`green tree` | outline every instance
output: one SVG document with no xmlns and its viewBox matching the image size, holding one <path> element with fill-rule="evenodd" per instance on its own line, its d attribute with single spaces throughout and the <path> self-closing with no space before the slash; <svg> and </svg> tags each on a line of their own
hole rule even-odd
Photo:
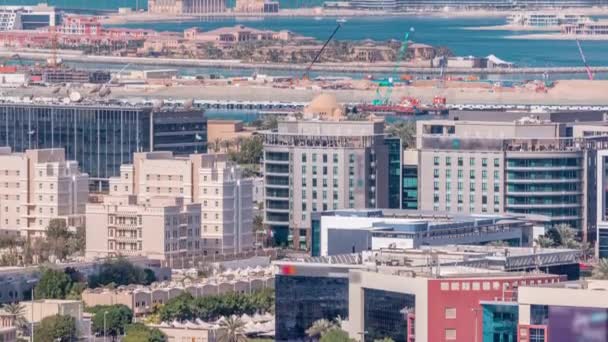
<svg viewBox="0 0 608 342">
<path fill-rule="evenodd" d="M 240 318 L 233 316 L 229 316 L 220 322 L 218 331 L 217 332 L 217 342 L 246 342 L 247 340 L 245 333 L 245 324 Z"/>
<path fill-rule="evenodd" d="M 544 236 L 539 236 L 536 240 L 538 245 L 544 248 L 557 247 L 555 248 L 583 249 L 583 244 L 577 240 L 577 233 L 570 225 L 566 224 L 559 224 L 552 227 L 546 232 Z"/>
<path fill-rule="evenodd" d="M 27 332 L 29 330 L 30 326 L 27 320 L 24 315 L 25 309 L 22 304 L 16 303 L 9 303 L 11 304 L 6 304 L 2 307 L 5 313 L 13 317 L 14 321 L 14 325 L 17 329 L 19 331 L 23 333 Z"/>
<path fill-rule="evenodd" d="M 104 334 L 104 315 L 105 317 L 105 333 L 113 338 L 120 335 L 124 334 L 127 326 L 131 323 L 133 315 L 131 310 L 126 305 L 113 305 L 109 306 L 95 306 L 89 310 L 94 314 L 92 321 L 92 328 L 95 333 L 102 335 Z"/>
<path fill-rule="evenodd" d="M 72 287 L 72 279 L 63 271 L 51 269 L 44 270 L 40 279 L 34 290 L 36 300 L 37 299 L 65 299 L 67 294 L 69 293 Z"/>
<path fill-rule="evenodd" d="M 259 136 L 255 136 L 245 139 L 243 139 L 238 150 L 239 151 L 231 151 L 230 154 L 231 159 L 239 164 L 259 164 L 261 159 L 263 155 L 263 139 Z"/>
<path fill-rule="evenodd" d="M 159 311 L 160 319 L 163 321 L 170 321 L 175 320 L 182 321 L 189 320 L 193 319 L 194 315 L 193 304 L 194 297 L 189 293 L 185 292 L 167 302 Z"/>
<path fill-rule="evenodd" d="M 167 338 L 159 329 L 155 328 L 151 328 L 141 323 L 135 323 L 126 327 L 126 336 L 121 340 L 124 342 L 166 342 Z"/>
<path fill-rule="evenodd" d="M 118 259 L 106 261 L 102 264 L 98 273 L 90 276 L 89 279 L 89 286 L 93 288 L 107 285 L 112 283 L 116 286 L 134 284 L 139 284 L 148 285 L 155 281 L 155 277 L 151 274 L 140 267 L 136 266 L 132 264 L 124 258 L 116 258 Z"/>
<path fill-rule="evenodd" d="M 415 138 L 416 134 L 416 126 L 415 122 L 411 121 L 403 121 L 387 126 L 387 133 L 396 136 L 400 138 L 404 149 L 409 148 L 414 148 L 416 144 Z"/>
<path fill-rule="evenodd" d="M 68 229 L 66 222 L 62 219 L 53 219 L 49 221 L 49 225 L 47 228 L 47 241 L 49 242 L 50 250 L 51 254 L 55 256 L 61 260 L 65 258 L 69 253 L 68 244 L 71 234 Z"/>
<path fill-rule="evenodd" d="M 604 280 L 608 280 L 608 259 L 604 258 L 600 259 L 596 266 L 594 267 L 593 272 L 593 278 L 595 279 Z"/>
<path fill-rule="evenodd" d="M 328 332 L 336 328 L 336 325 L 332 322 L 326 319 L 321 319 L 315 321 L 306 331 L 306 333 L 310 338 L 315 339 L 319 339 Z"/>
<path fill-rule="evenodd" d="M 185 293 L 181 295 L 171 299 L 159 309 L 159 316 L 162 321 L 183 320 L 188 320 L 199 318 L 205 321 L 215 320 L 223 316 L 239 315 L 246 314 L 251 315 L 257 312 L 272 312 L 274 305 L 274 292 L 270 289 L 266 289 L 261 291 L 257 291 L 250 294 L 230 293 L 220 295 L 199 297 L 194 298 L 189 294 Z"/>
<path fill-rule="evenodd" d="M 63 315 L 55 315 L 44 318 L 35 329 L 34 340 L 36 342 L 48 342 L 52 341 L 69 342 L 77 340 L 77 332 L 75 319 L 71 316 Z"/>
<path fill-rule="evenodd" d="M 354 342 L 355 340 L 349 338 L 348 334 L 344 331 L 340 329 L 336 328 L 333 329 L 327 332 L 321 337 L 320 342 Z"/>
</svg>

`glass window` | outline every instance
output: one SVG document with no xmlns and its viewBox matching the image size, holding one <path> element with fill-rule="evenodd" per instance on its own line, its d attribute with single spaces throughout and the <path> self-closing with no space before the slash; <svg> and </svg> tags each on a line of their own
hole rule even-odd
<svg viewBox="0 0 608 342">
<path fill-rule="evenodd" d="M 445 331 L 445 340 L 456 340 L 456 329 L 450 328 L 446 328 Z"/>
<path fill-rule="evenodd" d="M 404 314 L 415 308 L 415 296 L 408 294 L 398 293 L 380 290 L 364 289 L 364 294 L 363 298 L 364 302 L 363 308 L 364 324 L 363 330 L 367 332 L 364 340 L 371 341 L 382 339 L 389 336 L 396 341 L 406 341 L 406 324 L 404 318 Z"/>
<path fill-rule="evenodd" d="M 499 158 L 494 158 L 494 165 L 495 167 L 499 167 L 500 165 L 500 163 Z"/>
<path fill-rule="evenodd" d="M 470 166 L 475 166 L 475 159 L 476 158 L 472 157 L 468 160 L 470 161 Z"/>
<path fill-rule="evenodd" d="M 463 166 L 463 157 L 458 157 L 458 166 Z"/>
<path fill-rule="evenodd" d="M 482 167 L 486 167 L 487 165 L 487 158 L 482 158 Z"/>
<path fill-rule="evenodd" d="M 447 156 L 445 158 L 445 162 L 446 166 L 451 166 L 451 157 Z"/>
<path fill-rule="evenodd" d="M 445 319 L 456 319 L 456 308 L 445 308 Z"/>
<path fill-rule="evenodd" d="M 433 162 L 435 166 L 438 166 L 439 164 L 439 158 L 440 157 L 436 156 L 435 155 L 434 160 Z"/>
<path fill-rule="evenodd" d="M 307 156 L 306 153 L 302 153 L 301 158 L 301 159 L 304 164 L 307 160 Z"/>
<path fill-rule="evenodd" d="M 312 162 L 316 162 L 317 160 L 317 155 L 316 153 L 312 153 Z"/>
</svg>

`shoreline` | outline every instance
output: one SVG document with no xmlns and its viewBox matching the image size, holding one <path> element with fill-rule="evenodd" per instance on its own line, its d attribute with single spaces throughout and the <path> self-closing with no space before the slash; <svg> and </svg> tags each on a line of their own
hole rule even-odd
<svg viewBox="0 0 608 342">
<path fill-rule="evenodd" d="M 574 40 L 585 41 L 608 41 L 608 35 L 570 35 L 558 33 L 540 33 L 538 34 L 528 34 L 505 36 L 502 38 L 507 39 L 511 39 L 534 40 L 553 40 L 570 41 Z"/>
<path fill-rule="evenodd" d="M 300 72 L 306 69 L 307 65 L 298 64 L 266 63 L 250 63 L 237 60 L 212 60 L 165 58 L 100 56 L 66 53 L 59 51 L 58 57 L 66 61 L 96 64 L 97 63 L 118 64 L 122 65 L 131 64 L 174 67 L 203 67 L 223 69 L 260 70 L 276 70 Z M 390 73 L 395 72 L 417 74 L 440 74 L 441 68 L 410 67 L 404 66 L 399 67 L 395 70 L 394 65 L 390 64 L 358 63 L 321 63 L 313 66 L 311 70 L 315 71 L 334 72 L 345 72 L 364 73 Z M 582 67 L 539 67 L 533 68 L 485 69 L 463 68 L 447 68 L 442 71 L 447 74 L 470 75 L 532 74 L 555 73 L 565 74 L 586 73 L 586 69 Z M 49 57 L 49 53 L 30 52 L 19 50 L 10 50 L 0 49 L 0 56 L 11 56 L 17 53 L 24 59 L 35 60 L 45 60 Z M 608 66 L 591 67 L 595 73 L 603 73 L 608 72 Z"/>
</svg>

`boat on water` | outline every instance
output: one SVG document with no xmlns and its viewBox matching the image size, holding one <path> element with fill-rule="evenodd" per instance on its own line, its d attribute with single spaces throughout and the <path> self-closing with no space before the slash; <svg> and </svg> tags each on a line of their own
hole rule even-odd
<svg viewBox="0 0 608 342">
<path fill-rule="evenodd" d="M 347 22 L 346 18 L 340 18 L 336 20 L 338 23 L 342 24 Z"/>
</svg>

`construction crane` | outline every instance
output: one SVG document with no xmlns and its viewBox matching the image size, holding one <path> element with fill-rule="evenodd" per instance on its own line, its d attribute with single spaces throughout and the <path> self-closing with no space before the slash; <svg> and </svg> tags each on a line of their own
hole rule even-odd
<svg viewBox="0 0 608 342">
<path fill-rule="evenodd" d="M 579 52 L 580 56 L 584 65 L 586 69 L 587 75 L 589 80 L 594 80 L 594 76 L 592 71 L 588 64 L 582 48 L 579 40 L 577 39 L 576 38 L 576 42 Z"/>
<path fill-rule="evenodd" d="M 409 45 L 409 41 L 414 32 L 414 28 L 412 26 L 409 31 L 406 32 L 397 56 L 396 62 L 393 71 L 393 76 L 379 82 L 378 87 L 376 91 L 376 96 L 372 103 L 374 105 L 385 105 L 389 103 L 392 95 L 392 91 L 395 81 L 398 76 L 398 70 L 400 65 L 406 54 Z M 382 87 L 386 89 L 384 96 L 381 91 Z"/>
<path fill-rule="evenodd" d="M 329 37 L 324 43 L 320 50 L 317 53 L 312 61 L 307 67 L 304 72 L 302 76 L 302 80 L 308 80 L 309 78 L 309 73 L 312 67 L 318 60 L 320 56 L 325 49 L 326 47 L 336 34 L 341 27 L 344 20 L 338 20 L 337 26 Z"/>
</svg>

